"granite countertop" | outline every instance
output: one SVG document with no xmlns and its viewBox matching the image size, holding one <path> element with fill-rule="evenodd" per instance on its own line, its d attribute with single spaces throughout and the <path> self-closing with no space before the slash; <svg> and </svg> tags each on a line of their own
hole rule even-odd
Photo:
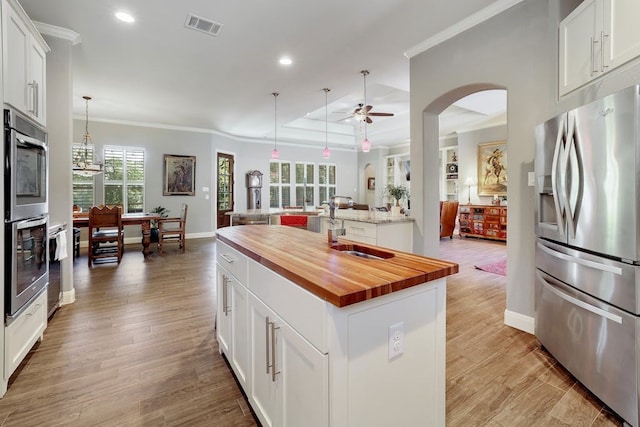
<svg viewBox="0 0 640 427">
<path fill-rule="evenodd" d="M 323 210 L 314 210 L 292 209 L 252 209 L 254 210 L 237 211 L 227 212 L 226 215 L 237 216 L 258 216 L 281 215 L 317 215 L 323 212 Z"/>
<path fill-rule="evenodd" d="M 336 218 L 342 220 L 348 220 L 378 224 L 408 222 L 413 222 L 415 218 L 402 215 L 403 216 L 392 216 L 390 212 L 351 210 L 338 210 L 335 215 Z M 318 215 L 321 217 L 329 217 L 329 213 L 322 213 Z"/>
<path fill-rule="evenodd" d="M 326 236 L 293 227 L 268 225 L 252 226 L 228 227 L 216 231 L 219 240 L 231 246 L 250 258 L 290 280 L 317 296 L 337 306 L 342 307 L 374 298 L 454 274 L 458 272 L 458 264 L 433 258 L 393 250 L 372 245 L 366 245 L 339 238 L 338 243 L 344 249 L 356 249 L 364 247 L 376 254 L 389 257 L 385 259 L 375 259 L 361 258 L 332 248 L 327 242 Z"/>
</svg>

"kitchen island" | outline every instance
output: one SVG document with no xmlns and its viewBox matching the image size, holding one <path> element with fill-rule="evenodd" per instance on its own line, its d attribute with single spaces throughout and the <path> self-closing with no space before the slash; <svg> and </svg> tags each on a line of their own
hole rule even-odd
<svg viewBox="0 0 640 427">
<path fill-rule="evenodd" d="M 218 230 L 217 257 L 217 288 L 218 292 L 217 333 L 220 352 L 225 355 L 259 420 L 265 426 L 316 426 L 409 425 L 445 426 L 445 277 L 458 271 L 457 264 L 342 239 L 333 247 L 328 244 L 326 236 L 291 227 L 267 225 L 229 227 Z"/>
</svg>

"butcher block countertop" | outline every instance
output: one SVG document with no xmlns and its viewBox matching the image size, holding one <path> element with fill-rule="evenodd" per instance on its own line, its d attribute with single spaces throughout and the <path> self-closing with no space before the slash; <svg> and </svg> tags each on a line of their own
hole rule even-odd
<svg viewBox="0 0 640 427">
<path fill-rule="evenodd" d="M 369 248 L 374 252 L 379 251 L 394 256 L 384 259 L 367 259 L 345 253 L 331 248 L 326 241 L 328 236 L 293 227 L 270 225 L 248 225 L 244 226 L 228 227 L 217 230 L 218 239 L 236 249 L 250 258 L 297 284 L 315 295 L 339 307 L 343 307 L 451 275 L 458 272 L 458 264 L 436 259 L 355 242 L 339 238 L 338 245 L 352 245 Z"/>
</svg>

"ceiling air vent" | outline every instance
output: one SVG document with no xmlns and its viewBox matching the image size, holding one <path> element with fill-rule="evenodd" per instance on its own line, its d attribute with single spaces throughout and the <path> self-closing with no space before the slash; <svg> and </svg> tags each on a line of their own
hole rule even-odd
<svg viewBox="0 0 640 427">
<path fill-rule="evenodd" d="M 188 14 L 185 24 L 186 27 L 214 36 L 218 36 L 223 26 L 223 24 L 207 19 L 198 16 L 193 14 Z"/>
</svg>

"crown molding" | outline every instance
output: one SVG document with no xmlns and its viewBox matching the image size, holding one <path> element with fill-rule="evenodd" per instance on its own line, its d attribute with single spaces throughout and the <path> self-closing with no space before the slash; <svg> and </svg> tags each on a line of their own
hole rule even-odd
<svg viewBox="0 0 640 427">
<path fill-rule="evenodd" d="M 36 21 L 33 21 L 34 25 L 41 34 L 50 36 L 70 41 L 73 47 L 74 46 L 82 42 L 81 35 L 73 31 L 65 28 L 52 25 Z"/>
<path fill-rule="evenodd" d="M 495 16 L 520 3 L 525 0 L 498 0 L 490 5 L 453 25 L 429 38 L 413 47 L 408 49 L 404 54 L 409 59 L 439 44 L 444 42 L 465 31 Z"/>
</svg>

